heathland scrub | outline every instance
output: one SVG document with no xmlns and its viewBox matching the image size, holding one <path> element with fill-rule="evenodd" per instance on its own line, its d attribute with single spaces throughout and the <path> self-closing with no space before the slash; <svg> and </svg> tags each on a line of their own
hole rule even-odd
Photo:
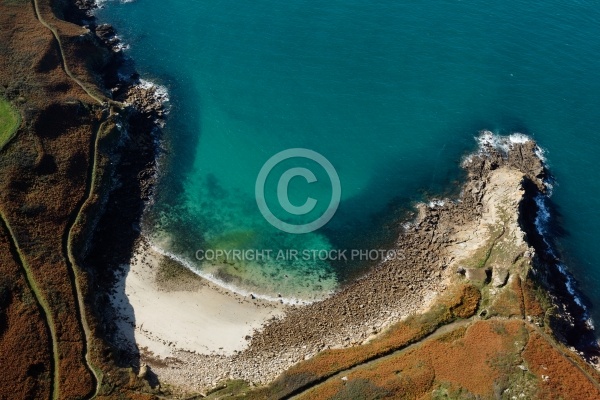
<svg viewBox="0 0 600 400">
<path fill-rule="evenodd" d="M 15 133 L 20 123 L 20 116 L 18 112 L 14 108 L 6 99 L 0 97 L 0 150 L 11 140 Z"/>
</svg>

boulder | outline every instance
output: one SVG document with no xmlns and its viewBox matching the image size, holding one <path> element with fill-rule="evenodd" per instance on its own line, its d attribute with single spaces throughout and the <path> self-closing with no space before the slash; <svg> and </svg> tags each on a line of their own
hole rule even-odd
<svg viewBox="0 0 600 400">
<path fill-rule="evenodd" d="M 501 287 L 505 285 L 508 279 L 509 273 L 507 269 L 505 268 L 494 267 L 493 269 L 492 276 L 492 285 L 497 288 Z"/>
<path fill-rule="evenodd" d="M 481 268 L 466 268 L 465 271 L 465 277 L 471 282 L 476 285 L 484 285 L 489 282 L 490 269 Z"/>
<path fill-rule="evenodd" d="M 141 365 L 138 375 L 138 378 L 143 379 L 144 379 L 147 377 L 149 370 L 149 369 L 148 365 L 144 363 L 144 364 Z"/>
</svg>

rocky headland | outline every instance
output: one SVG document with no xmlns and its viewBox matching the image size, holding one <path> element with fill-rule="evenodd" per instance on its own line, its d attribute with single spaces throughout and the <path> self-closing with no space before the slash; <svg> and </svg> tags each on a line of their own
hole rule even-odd
<svg viewBox="0 0 600 400">
<path fill-rule="evenodd" d="M 567 346 L 573 346 L 589 361 L 595 361 L 598 350 L 593 331 L 585 319 L 585 312 L 567 291 L 564 277 L 553 265 L 537 222 L 539 198 L 547 196 L 549 176 L 541 156 L 542 152 L 535 142 L 521 135 L 498 137 L 484 131 L 479 138 L 480 146 L 477 152 L 465 158 L 462 166 L 466 172 L 466 181 L 458 198 L 431 201 L 417 205 L 414 219 L 405 223 L 403 232 L 395 243 L 396 257 L 382 262 L 362 277 L 325 300 L 307 305 L 287 308 L 283 316 L 269 321 L 250 338 L 248 348 L 229 356 L 199 354 L 177 350 L 172 357 L 156 364 L 151 356 L 145 360 L 160 377 L 179 388 L 202 392 L 225 380 L 242 380 L 257 385 L 267 384 L 300 362 L 313 359 L 323 351 L 350 349 L 358 353 L 363 346 L 374 343 L 407 318 L 427 314 L 447 295 L 463 285 L 471 285 L 481 296 L 469 317 L 473 321 L 486 321 L 499 316 L 527 321 L 550 332 Z M 524 304 L 518 304 L 518 298 L 524 298 L 523 290 L 543 289 L 543 296 L 544 309 L 530 314 Z M 518 285 L 520 293 L 512 293 Z M 506 299 L 515 296 L 513 303 Z M 519 288 L 526 283 L 528 289 Z"/>
<path fill-rule="evenodd" d="M 184 396 L 271 399 L 298 398 L 521 398 L 600 398 L 600 376 L 595 368 L 599 349 L 593 328 L 553 243 L 543 230 L 550 177 L 537 144 L 522 136 L 498 137 L 484 131 L 478 151 L 464 158 L 465 180 L 460 196 L 416 205 L 414 215 L 395 242 L 396 258 L 386 260 L 327 299 L 304 306 L 283 307 L 245 338 L 246 343 L 229 354 L 191 351 L 170 345 L 168 358 L 139 347 L 135 337 L 136 323 L 122 325 L 114 298 L 125 295 L 121 281 L 135 258 L 140 236 L 144 208 L 151 199 L 160 149 L 160 128 L 164 121 L 166 92 L 140 79 L 112 27 L 97 23 L 90 12 L 96 5 L 90 1 L 56 2 L 0 2 L 0 94 L 21 114 L 20 126 L 0 151 L 0 365 L 9 365 L 0 378 L 0 398 L 128 398 L 147 399 Z M 196 278 L 177 272 L 178 284 L 187 291 L 219 290 Z M 270 307 L 253 298 L 232 297 L 242 310 Z"/>
</svg>

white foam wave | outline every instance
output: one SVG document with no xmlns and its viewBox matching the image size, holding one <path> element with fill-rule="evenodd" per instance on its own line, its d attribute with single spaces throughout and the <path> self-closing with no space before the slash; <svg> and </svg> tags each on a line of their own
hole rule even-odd
<svg viewBox="0 0 600 400">
<path fill-rule="evenodd" d="M 546 150 L 545 150 L 538 146 L 536 146 L 536 148 L 534 151 L 535 155 L 544 163 L 546 163 L 547 159 L 546 158 Z"/>
<path fill-rule="evenodd" d="M 538 194 L 534 200 L 537 206 L 538 211 L 534 223 L 537 231 L 540 235 L 547 248 L 547 251 L 553 258 L 558 259 L 557 253 L 548 239 L 548 225 L 551 219 L 551 214 L 548 208 L 547 203 L 548 197 L 542 194 Z M 556 264 L 558 269 L 565 279 L 565 287 L 574 300 L 584 311 L 584 318 L 587 324 L 593 326 L 593 322 L 589 316 L 587 308 L 579 296 L 575 287 L 575 281 L 573 277 L 569 272 L 565 264 L 559 262 Z"/>
<path fill-rule="evenodd" d="M 102 9 L 106 7 L 108 3 L 115 1 L 116 0 L 95 0 L 96 9 Z M 136 0 L 117 0 L 122 4 L 131 3 L 135 1 Z M 94 11 L 95 10 L 92 10 L 92 14 Z"/>
<path fill-rule="evenodd" d="M 546 240 L 547 226 L 550 220 L 551 215 L 549 210 L 546 204 L 546 197 L 542 194 L 538 194 L 534 199 L 538 209 L 537 214 L 535 220 L 535 225 L 538 232 L 543 238 L 545 243 L 548 247 L 550 252 L 551 252 L 552 256 L 556 257 L 550 245 Z"/>
<path fill-rule="evenodd" d="M 200 271 L 196 268 L 187 260 L 179 256 L 169 252 L 158 246 L 151 244 L 151 248 L 158 253 L 177 262 L 195 274 L 220 287 L 238 295 L 246 297 L 252 296 L 255 298 L 272 302 L 278 302 L 289 305 L 305 305 L 313 303 L 315 301 L 295 298 L 277 297 L 248 291 L 225 282 L 211 274 Z"/>
<path fill-rule="evenodd" d="M 106 4 L 107 3 L 112 0 L 95 0 L 95 2 L 96 10 L 105 8 Z M 91 13 L 94 14 L 94 10 L 91 10 Z"/>
<path fill-rule="evenodd" d="M 432 199 L 428 204 L 429 208 L 443 207 L 446 204 L 447 200 L 439 199 Z"/>
<path fill-rule="evenodd" d="M 464 157 L 462 164 L 464 166 L 468 165 L 473 160 L 473 156 L 488 154 L 490 148 L 497 150 L 506 155 L 516 144 L 523 144 L 531 141 L 532 139 L 528 136 L 524 134 L 516 132 L 506 136 L 502 136 L 488 130 L 483 130 L 475 139 L 478 144 L 478 150 L 474 153 Z M 546 150 L 536 145 L 534 152 L 537 157 L 545 164 L 546 162 Z M 548 182 L 543 183 L 551 190 L 552 185 Z"/>
<path fill-rule="evenodd" d="M 129 44 L 123 42 L 119 36 L 118 35 L 114 35 L 114 41 L 113 50 L 116 52 L 126 51 L 130 49 L 130 48 Z"/>
<path fill-rule="evenodd" d="M 490 131 L 485 130 L 481 132 L 480 136 L 476 138 L 477 141 L 481 150 L 485 151 L 488 146 L 506 153 L 512 148 L 514 144 L 523 144 L 532 140 L 528 136 L 521 133 L 514 133 L 507 136 L 503 136 L 497 135 Z"/>
<path fill-rule="evenodd" d="M 148 90 L 153 90 L 155 98 L 162 104 L 170 101 L 169 92 L 166 86 L 157 84 L 151 81 L 140 78 L 137 86 L 143 89 Z"/>
</svg>

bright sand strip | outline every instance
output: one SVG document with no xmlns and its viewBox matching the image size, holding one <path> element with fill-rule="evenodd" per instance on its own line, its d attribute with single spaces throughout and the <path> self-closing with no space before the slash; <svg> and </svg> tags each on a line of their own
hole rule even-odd
<svg viewBox="0 0 600 400">
<path fill-rule="evenodd" d="M 131 261 L 130 270 L 121 279 L 117 286 L 113 301 L 122 314 L 120 323 L 135 327 L 134 338 L 139 349 L 162 358 L 173 356 L 175 352 L 180 350 L 204 354 L 217 354 L 230 355 L 245 348 L 249 342 L 246 337 L 251 335 L 272 317 L 282 315 L 285 307 L 281 304 L 259 300 L 255 300 L 232 293 L 216 286 L 186 269 L 175 277 L 157 280 L 164 256 L 155 251 L 149 246 L 141 244 L 137 246 Z M 123 299 L 123 292 L 127 298 Z"/>
</svg>

